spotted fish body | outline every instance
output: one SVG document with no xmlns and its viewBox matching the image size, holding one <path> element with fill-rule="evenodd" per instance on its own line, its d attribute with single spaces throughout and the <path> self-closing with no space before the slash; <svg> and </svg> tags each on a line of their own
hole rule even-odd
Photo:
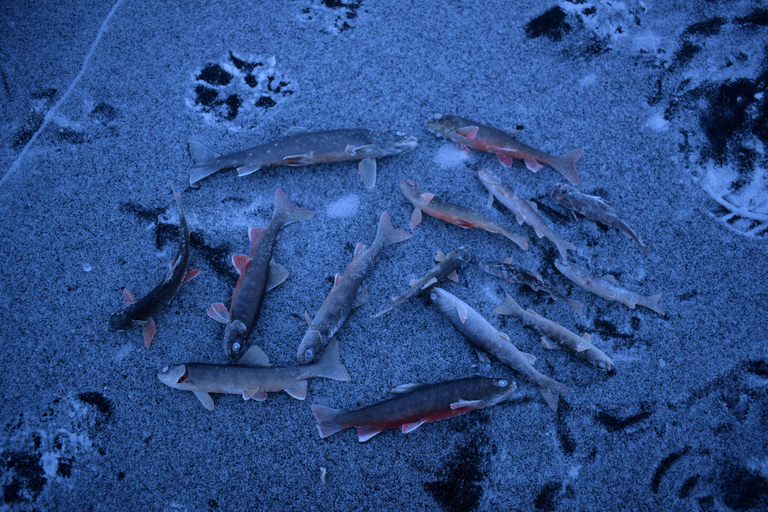
<svg viewBox="0 0 768 512">
<path fill-rule="evenodd" d="M 551 155 L 520 142 L 515 138 L 516 130 L 513 135 L 458 116 L 448 115 L 427 123 L 427 127 L 432 131 L 453 141 L 459 146 L 496 154 L 500 162 L 506 167 L 511 166 L 513 159 L 523 160 L 527 168 L 533 172 L 537 172 L 546 164 L 556 169 L 572 184 L 578 185 L 579 177 L 574 164 L 583 156 L 583 150 L 577 149 L 565 155 L 559 156 Z"/>
<path fill-rule="evenodd" d="M 413 149 L 417 144 L 416 138 L 394 131 L 382 131 L 366 129 L 342 129 L 312 132 L 297 128 L 293 134 L 282 139 L 221 156 L 199 143 L 190 140 L 189 151 L 195 163 L 190 174 L 190 185 L 194 187 L 203 179 L 221 170 L 233 168 L 237 169 L 239 176 L 244 176 L 264 168 L 280 166 L 302 166 L 311 164 L 359 160 L 359 172 L 365 186 L 371 189 L 376 183 L 376 158 L 400 154 Z"/>
<path fill-rule="evenodd" d="M 439 251 L 437 258 L 438 264 L 421 278 L 412 282 L 408 290 L 399 296 L 393 299 L 392 303 L 383 310 L 371 317 L 376 318 L 385 314 L 404 302 L 412 298 L 425 294 L 434 286 L 441 281 L 446 278 L 456 281 L 458 278 L 456 271 L 459 268 L 471 258 L 469 251 L 464 245 L 446 255 Z"/>
<path fill-rule="evenodd" d="M 318 356 L 347 318 L 355 306 L 363 302 L 368 291 L 362 287 L 365 279 L 377 262 L 379 254 L 386 246 L 404 241 L 412 237 L 411 233 L 392 227 L 389 214 L 385 211 L 381 214 L 376 236 L 372 244 L 367 248 L 360 243 L 356 246 L 352 262 L 347 267 L 342 276 L 337 273 L 333 288 L 311 321 L 306 313 L 305 314 L 309 327 L 297 351 L 297 359 L 302 364 L 307 364 Z"/>
<path fill-rule="evenodd" d="M 196 276 L 200 272 L 196 270 L 187 271 L 191 253 L 190 232 L 184 212 L 179 192 L 173 191 L 179 211 L 179 221 L 182 238 L 178 249 L 176 258 L 172 261 L 170 267 L 163 280 L 144 296 L 137 300 L 125 287 L 122 292 L 128 302 L 127 306 L 112 314 L 109 320 L 109 331 L 121 330 L 135 322 L 143 325 L 143 335 L 145 346 L 149 347 L 156 331 L 156 324 L 152 317 L 156 313 L 169 303 L 183 284 Z"/>
<path fill-rule="evenodd" d="M 214 303 L 206 310 L 210 317 L 226 325 L 223 343 L 225 355 L 230 359 L 238 357 L 245 352 L 245 345 L 258 320 L 266 293 L 283 282 L 288 276 L 288 271 L 281 265 L 272 260 L 272 255 L 280 233 L 285 225 L 313 218 L 315 214 L 308 210 L 294 207 L 281 189 L 275 191 L 273 217 L 267 228 L 251 228 L 249 235 L 252 246 L 248 255 L 233 255 L 233 262 L 240 276 L 233 292 L 229 312 L 222 303 Z"/>
<path fill-rule="evenodd" d="M 533 328 L 557 343 L 564 349 L 600 369 L 608 371 L 614 368 L 614 362 L 603 352 L 591 343 L 591 336 L 587 332 L 581 337 L 555 322 L 540 315 L 531 309 L 524 310 L 509 294 L 505 294 L 505 302 L 493 310 L 498 314 L 514 316 L 520 320 L 526 325 Z M 542 343 L 547 348 L 557 348 L 543 336 Z"/>
<path fill-rule="evenodd" d="M 649 254 L 647 248 L 633 228 L 619 217 L 614 208 L 608 203 L 599 197 L 584 194 L 574 188 L 567 185 L 561 184 L 553 191 L 553 197 L 563 206 L 571 210 L 575 218 L 579 214 L 591 220 L 617 229 L 628 237 L 634 240 L 647 257 Z"/>
<path fill-rule="evenodd" d="M 400 184 L 400 188 L 403 194 L 415 207 L 411 219 L 411 228 L 415 228 L 421 221 L 423 212 L 431 216 L 463 228 L 477 227 L 493 233 L 499 233 L 514 242 L 523 250 L 528 250 L 528 238 L 513 233 L 500 224 L 468 208 L 448 202 L 433 194 L 425 191 L 416 183 L 410 180 L 403 180 Z"/>
<path fill-rule="evenodd" d="M 434 287 L 429 298 L 436 304 L 452 326 L 462 334 L 482 357 L 491 356 L 503 364 L 523 375 L 538 387 L 540 393 L 552 410 L 556 411 L 558 406 L 559 394 L 571 392 L 566 386 L 538 372 L 532 365 L 535 360 L 534 356 L 522 352 L 513 345 L 509 336 L 495 329 L 483 316 L 452 294 L 438 287 Z"/>
<path fill-rule="evenodd" d="M 659 304 L 662 294 L 658 294 L 646 297 L 620 286 L 611 274 L 599 277 L 591 273 L 586 269 L 571 263 L 555 260 L 555 266 L 565 277 L 581 287 L 607 300 L 620 302 L 633 309 L 638 305 L 646 307 L 661 315 L 665 314 Z"/>
<path fill-rule="evenodd" d="M 406 393 L 382 402 L 353 411 L 343 411 L 316 404 L 311 406 L 320 437 L 324 438 L 342 430 L 355 426 L 357 429 L 359 442 L 364 442 L 386 429 L 400 428 L 403 433 L 409 433 L 424 424 L 465 414 L 472 411 L 492 406 L 507 399 L 516 390 L 516 384 L 510 380 L 475 377 L 445 382 L 416 386 Z"/>
</svg>

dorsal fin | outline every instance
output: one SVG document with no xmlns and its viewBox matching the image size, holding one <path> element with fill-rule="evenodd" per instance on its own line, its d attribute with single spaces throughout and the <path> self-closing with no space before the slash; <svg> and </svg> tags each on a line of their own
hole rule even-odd
<svg viewBox="0 0 768 512">
<path fill-rule="evenodd" d="M 254 345 L 249 348 L 246 352 L 239 360 L 237 364 L 242 365 L 258 367 L 266 367 L 271 365 L 268 357 L 259 347 Z"/>
</svg>

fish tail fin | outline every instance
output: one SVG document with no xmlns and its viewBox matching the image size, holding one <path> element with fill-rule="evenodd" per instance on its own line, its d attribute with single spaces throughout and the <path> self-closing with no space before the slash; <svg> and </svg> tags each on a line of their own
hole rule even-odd
<svg viewBox="0 0 768 512">
<path fill-rule="evenodd" d="M 505 229 L 499 231 L 501 234 L 515 243 L 523 250 L 528 250 L 528 244 L 529 238 L 511 232 Z"/>
<path fill-rule="evenodd" d="M 190 156 L 193 160 L 194 164 L 190 174 L 190 186 L 196 187 L 198 182 L 207 177 L 215 173 L 221 169 L 220 165 L 215 160 L 220 156 L 209 148 L 201 143 L 190 140 L 188 144 L 188 149 Z"/>
<path fill-rule="evenodd" d="M 321 438 L 325 438 L 348 427 L 340 421 L 345 413 L 344 411 L 317 404 L 313 404 L 311 407 L 312 412 L 316 420 L 317 424 L 316 426 Z"/>
<path fill-rule="evenodd" d="M 404 241 L 412 237 L 412 234 L 402 229 L 394 229 L 391 224 L 391 220 L 388 212 L 384 211 L 381 216 L 376 235 L 376 240 L 383 240 L 385 245 L 390 245 Z"/>
<path fill-rule="evenodd" d="M 560 394 L 568 393 L 572 392 L 568 387 L 548 377 L 541 375 L 538 383 L 539 391 L 542 396 L 550 408 L 556 413 L 558 407 Z"/>
<path fill-rule="evenodd" d="M 339 357 L 339 343 L 334 339 L 328 345 L 321 355 L 317 362 L 311 364 L 308 366 L 313 376 L 327 378 L 339 381 L 350 381 L 351 377 L 346 369 L 341 363 Z"/>
<path fill-rule="evenodd" d="M 648 253 L 647 247 L 640 239 L 636 237 L 635 239 L 637 243 L 643 252 L 646 256 L 650 256 L 649 251 Z"/>
<path fill-rule="evenodd" d="M 568 241 L 558 238 L 556 238 L 554 242 L 563 260 L 567 260 L 567 251 L 570 250 L 574 252 L 577 250 L 574 244 Z"/>
<path fill-rule="evenodd" d="M 664 311 L 661 307 L 659 303 L 662 297 L 662 293 L 660 293 L 645 298 L 642 304 L 652 310 L 661 315 L 665 315 Z"/>
<path fill-rule="evenodd" d="M 285 224 L 288 224 L 305 220 L 314 217 L 314 213 L 308 209 L 298 208 L 292 205 L 289 199 L 283 191 L 278 188 L 275 193 L 274 204 L 274 215 L 276 216 L 281 214 L 285 215 L 286 219 Z"/>
<path fill-rule="evenodd" d="M 581 309 L 584 305 L 584 303 L 580 301 L 577 301 L 570 299 L 565 298 L 569 306 L 573 308 L 579 315 L 583 314 Z"/>
<path fill-rule="evenodd" d="M 557 157 L 553 163 L 553 167 L 561 173 L 572 185 L 579 185 L 579 177 L 575 165 L 578 160 L 583 156 L 583 149 L 577 149 L 567 154 Z"/>
<path fill-rule="evenodd" d="M 503 315 L 520 316 L 524 311 L 520 305 L 507 293 L 505 291 L 505 298 L 504 303 L 496 307 L 493 311 L 494 313 Z"/>
</svg>

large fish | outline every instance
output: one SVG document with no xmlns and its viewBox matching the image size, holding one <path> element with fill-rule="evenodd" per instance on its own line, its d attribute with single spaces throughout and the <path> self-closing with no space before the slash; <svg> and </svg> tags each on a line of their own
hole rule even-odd
<svg viewBox="0 0 768 512">
<path fill-rule="evenodd" d="M 274 368 L 269 367 L 269 359 L 259 347 L 253 346 L 246 352 L 237 364 L 229 365 L 197 363 L 189 363 L 163 367 L 158 373 L 158 379 L 164 384 L 175 389 L 192 391 L 206 409 L 213 410 L 214 406 L 210 393 L 240 395 L 246 400 L 263 401 L 267 399 L 267 392 L 284 391 L 296 399 L 305 400 L 308 378 L 320 377 L 349 382 L 351 378 L 344 366 L 340 363 L 338 344 L 334 341 L 314 364 Z"/>
<path fill-rule="evenodd" d="M 426 192 L 416 183 L 410 180 L 403 180 L 400 184 L 400 189 L 405 196 L 415 207 L 410 221 L 411 228 L 415 228 L 422 220 L 422 211 L 431 216 L 463 228 L 477 227 L 493 233 L 498 233 L 511 240 L 524 250 L 528 249 L 528 238 L 513 233 L 498 223 L 468 208 L 445 201 L 432 193 Z"/>
<path fill-rule="evenodd" d="M 609 274 L 599 277 L 591 273 L 586 269 L 561 260 L 555 260 L 555 266 L 563 275 L 579 286 L 607 300 L 621 302 L 633 310 L 637 304 L 646 307 L 661 315 L 666 314 L 661 308 L 659 302 L 662 297 L 661 293 L 646 297 L 620 286 L 613 275 Z"/>
<path fill-rule="evenodd" d="M 182 237 L 176 258 L 172 261 L 163 281 L 144 296 L 137 300 L 127 288 L 123 288 L 123 293 L 128 305 L 112 314 L 109 320 L 109 331 L 122 330 L 133 323 L 143 324 L 143 339 L 146 347 L 149 347 L 156 331 L 156 324 L 152 316 L 169 303 L 175 295 L 182 284 L 198 275 L 198 270 L 187 271 L 191 252 L 190 241 L 190 232 L 184 212 L 179 192 L 173 191 L 179 211 L 179 220 Z"/>
<path fill-rule="evenodd" d="M 519 225 L 525 223 L 531 227 L 539 238 L 545 237 L 555 244 L 562 258 L 567 260 L 567 250 L 576 251 L 576 247 L 571 243 L 557 236 L 543 221 L 532 204 L 519 196 L 511 187 L 504 183 L 491 171 L 480 169 L 477 172 L 480 180 L 489 192 L 488 206 L 491 206 L 494 197 L 507 207 L 514 215 Z"/>
<path fill-rule="evenodd" d="M 233 168 L 237 169 L 239 176 L 244 176 L 264 168 L 279 166 L 301 166 L 319 163 L 360 160 L 359 169 L 360 176 L 365 186 L 371 188 L 375 185 L 377 169 L 376 158 L 404 153 L 414 148 L 418 143 L 416 138 L 397 131 L 382 131 L 366 129 L 342 129 L 312 132 L 297 128 L 289 135 L 282 139 L 251 148 L 221 156 L 196 141 L 189 141 L 189 153 L 195 163 L 190 173 L 190 186 L 196 186 L 199 181 L 221 170 Z"/>
<path fill-rule="evenodd" d="M 637 244 L 644 253 L 648 256 L 647 246 L 643 243 L 633 228 L 619 217 L 615 210 L 610 204 L 599 197 L 583 194 L 574 188 L 567 185 L 561 184 L 553 191 L 553 197 L 562 205 L 571 210 L 574 218 L 578 219 L 577 213 L 594 221 L 617 229 L 628 237 L 634 239 Z"/>
<path fill-rule="evenodd" d="M 523 375 L 537 386 L 542 396 L 553 411 L 557 410 L 559 399 L 558 394 L 570 392 L 569 388 L 537 371 L 532 365 L 536 358 L 532 355 L 521 352 L 512 344 L 509 336 L 497 330 L 484 318 L 472 308 L 452 294 L 436 286 L 431 293 L 430 298 L 446 316 L 450 324 L 464 335 L 477 352 L 481 360 L 487 360 L 488 354 L 503 364 Z"/>
<path fill-rule="evenodd" d="M 282 227 L 288 224 L 308 219 L 314 217 L 314 213 L 308 210 L 294 207 L 281 189 L 275 191 L 273 217 L 267 228 L 251 228 L 249 235 L 252 246 L 248 255 L 234 255 L 232 259 L 239 276 L 232 298 L 229 312 L 222 303 L 214 303 L 206 310 L 210 317 L 226 325 L 223 341 L 224 352 L 228 358 L 238 357 L 244 350 L 245 344 L 259 317 L 266 292 L 284 282 L 289 272 L 281 265 L 272 261 L 272 254 Z"/>
<path fill-rule="evenodd" d="M 408 290 L 399 296 L 393 299 L 392 303 L 380 312 L 371 317 L 375 318 L 385 314 L 404 302 L 414 297 L 420 296 L 429 291 L 432 287 L 445 278 L 447 278 L 453 281 L 458 281 L 458 276 L 456 270 L 469 260 L 471 257 L 468 247 L 462 246 L 446 255 L 439 250 L 435 259 L 439 263 L 426 274 L 422 278 L 412 281 Z"/>
<path fill-rule="evenodd" d="M 337 432 L 355 426 L 357 430 L 359 442 L 365 442 L 383 430 L 400 428 L 404 434 L 411 432 L 423 424 L 454 417 L 479 409 L 492 406 L 509 398 L 516 388 L 516 384 L 510 380 L 475 377 L 445 382 L 415 386 L 409 386 L 410 391 L 379 403 L 349 412 L 315 404 L 311 406 L 321 438 L 325 438 Z"/>
<path fill-rule="evenodd" d="M 531 309 L 524 310 L 509 294 L 505 294 L 505 300 L 503 304 L 495 308 L 494 313 L 513 316 L 520 320 L 526 325 L 531 327 L 545 335 L 541 339 L 545 348 L 553 349 L 558 347 L 549 340 L 553 340 L 566 350 L 596 367 L 608 371 L 614 368 L 614 363 L 605 353 L 591 343 L 591 336 L 587 332 L 581 337 L 555 322 L 540 315 Z"/>
<path fill-rule="evenodd" d="M 574 164 L 583 156 L 583 149 L 577 149 L 565 155 L 559 156 L 550 155 L 518 141 L 515 137 L 516 133 L 510 134 L 458 116 L 448 115 L 427 123 L 427 127 L 432 131 L 449 139 L 461 147 L 468 147 L 481 151 L 495 153 L 502 164 L 507 167 L 511 166 L 513 159 L 523 160 L 529 170 L 537 172 L 546 164 L 556 169 L 572 184 L 578 185 L 579 177 Z"/>
<path fill-rule="evenodd" d="M 345 270 L 343 275 L 336 274 L 333 288 L 311 321 L 306 310 L 305 315 L 309 327 L 297 351 L 298 361 L 303 364 L 309 363 L 319 355 L 356 306 L 361 305 L 367 296 L 367 289 L 362 286 L 366 277 L 375 264 L 382 249 L 386 246 L 408 240 L 412 235 L 406 231 L 392 227 L 389 215 L 385 210 L 380 217 L 376 237 L 368 249 L 361 243 L 357 244 L 352 261 Z"/>
<path fill-rule="evenodd" d="M 507 258 L 504 262 L 497 262 L 487 261 L 481 264 L 482 270 L 489 274 L 506 280 L 513 283 L 527 286 L 535 291 L 541 291 L 549 294 L 552 299 L 565 301 L 571 307 L 579 314 L 582 314 L 581 308 L 585 303 L 573 300 L 568 298 L 551 283 L 547 281 L 539 274 L 528 270 L 520 266 L 513 264 L 511 258 Z"/>
</svg>

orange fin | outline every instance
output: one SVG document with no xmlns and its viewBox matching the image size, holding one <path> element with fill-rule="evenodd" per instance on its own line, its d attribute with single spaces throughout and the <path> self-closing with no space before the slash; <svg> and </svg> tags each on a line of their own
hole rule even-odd
<svg viewBox="0 0 768 512">
<path fill-rule="evenodd" d="M 477 134 L 479 130 L 479 126 L 469 126 L 465 127 L 457 128 L 456 133 L 468 139 L 473 140 L 477 137 Z"/>
<path fill-rule="evenodd" d="M 503 154 L 497 154 L 498 159 L 503 166 L 508 167 L 512 166 L 513 162 L 514 159 L 510 156 Z"/>
<path fill-rule="evenodd" d="M 145 347 L 149 348 L 156 332 L 156 324 L 154 320 L 150 317 L 146 319 L 143 328 L 143 336 Z"/>
<path fill-rule="evenodd" d="M 241 275 L 245 269 L 250 260 L 250 258 L 246 255 L 232 255 L 232 261 L 234 266 L 238 274 Z"/>
<path fill-rule="evenodd" d="M 123 288 L 123 294 L 126 300 L 129 304 L 136 302 L 136 300 L 132 293 L 126 288 Z"/>
<path fill-rule="evenodd" d="M 196 269 L 187 272 L 184 277 L 182 281 L 182 284 L 186 283 L 191 280 L 195 277 L 200 273 L 200 271 Z"/>
</svg>

